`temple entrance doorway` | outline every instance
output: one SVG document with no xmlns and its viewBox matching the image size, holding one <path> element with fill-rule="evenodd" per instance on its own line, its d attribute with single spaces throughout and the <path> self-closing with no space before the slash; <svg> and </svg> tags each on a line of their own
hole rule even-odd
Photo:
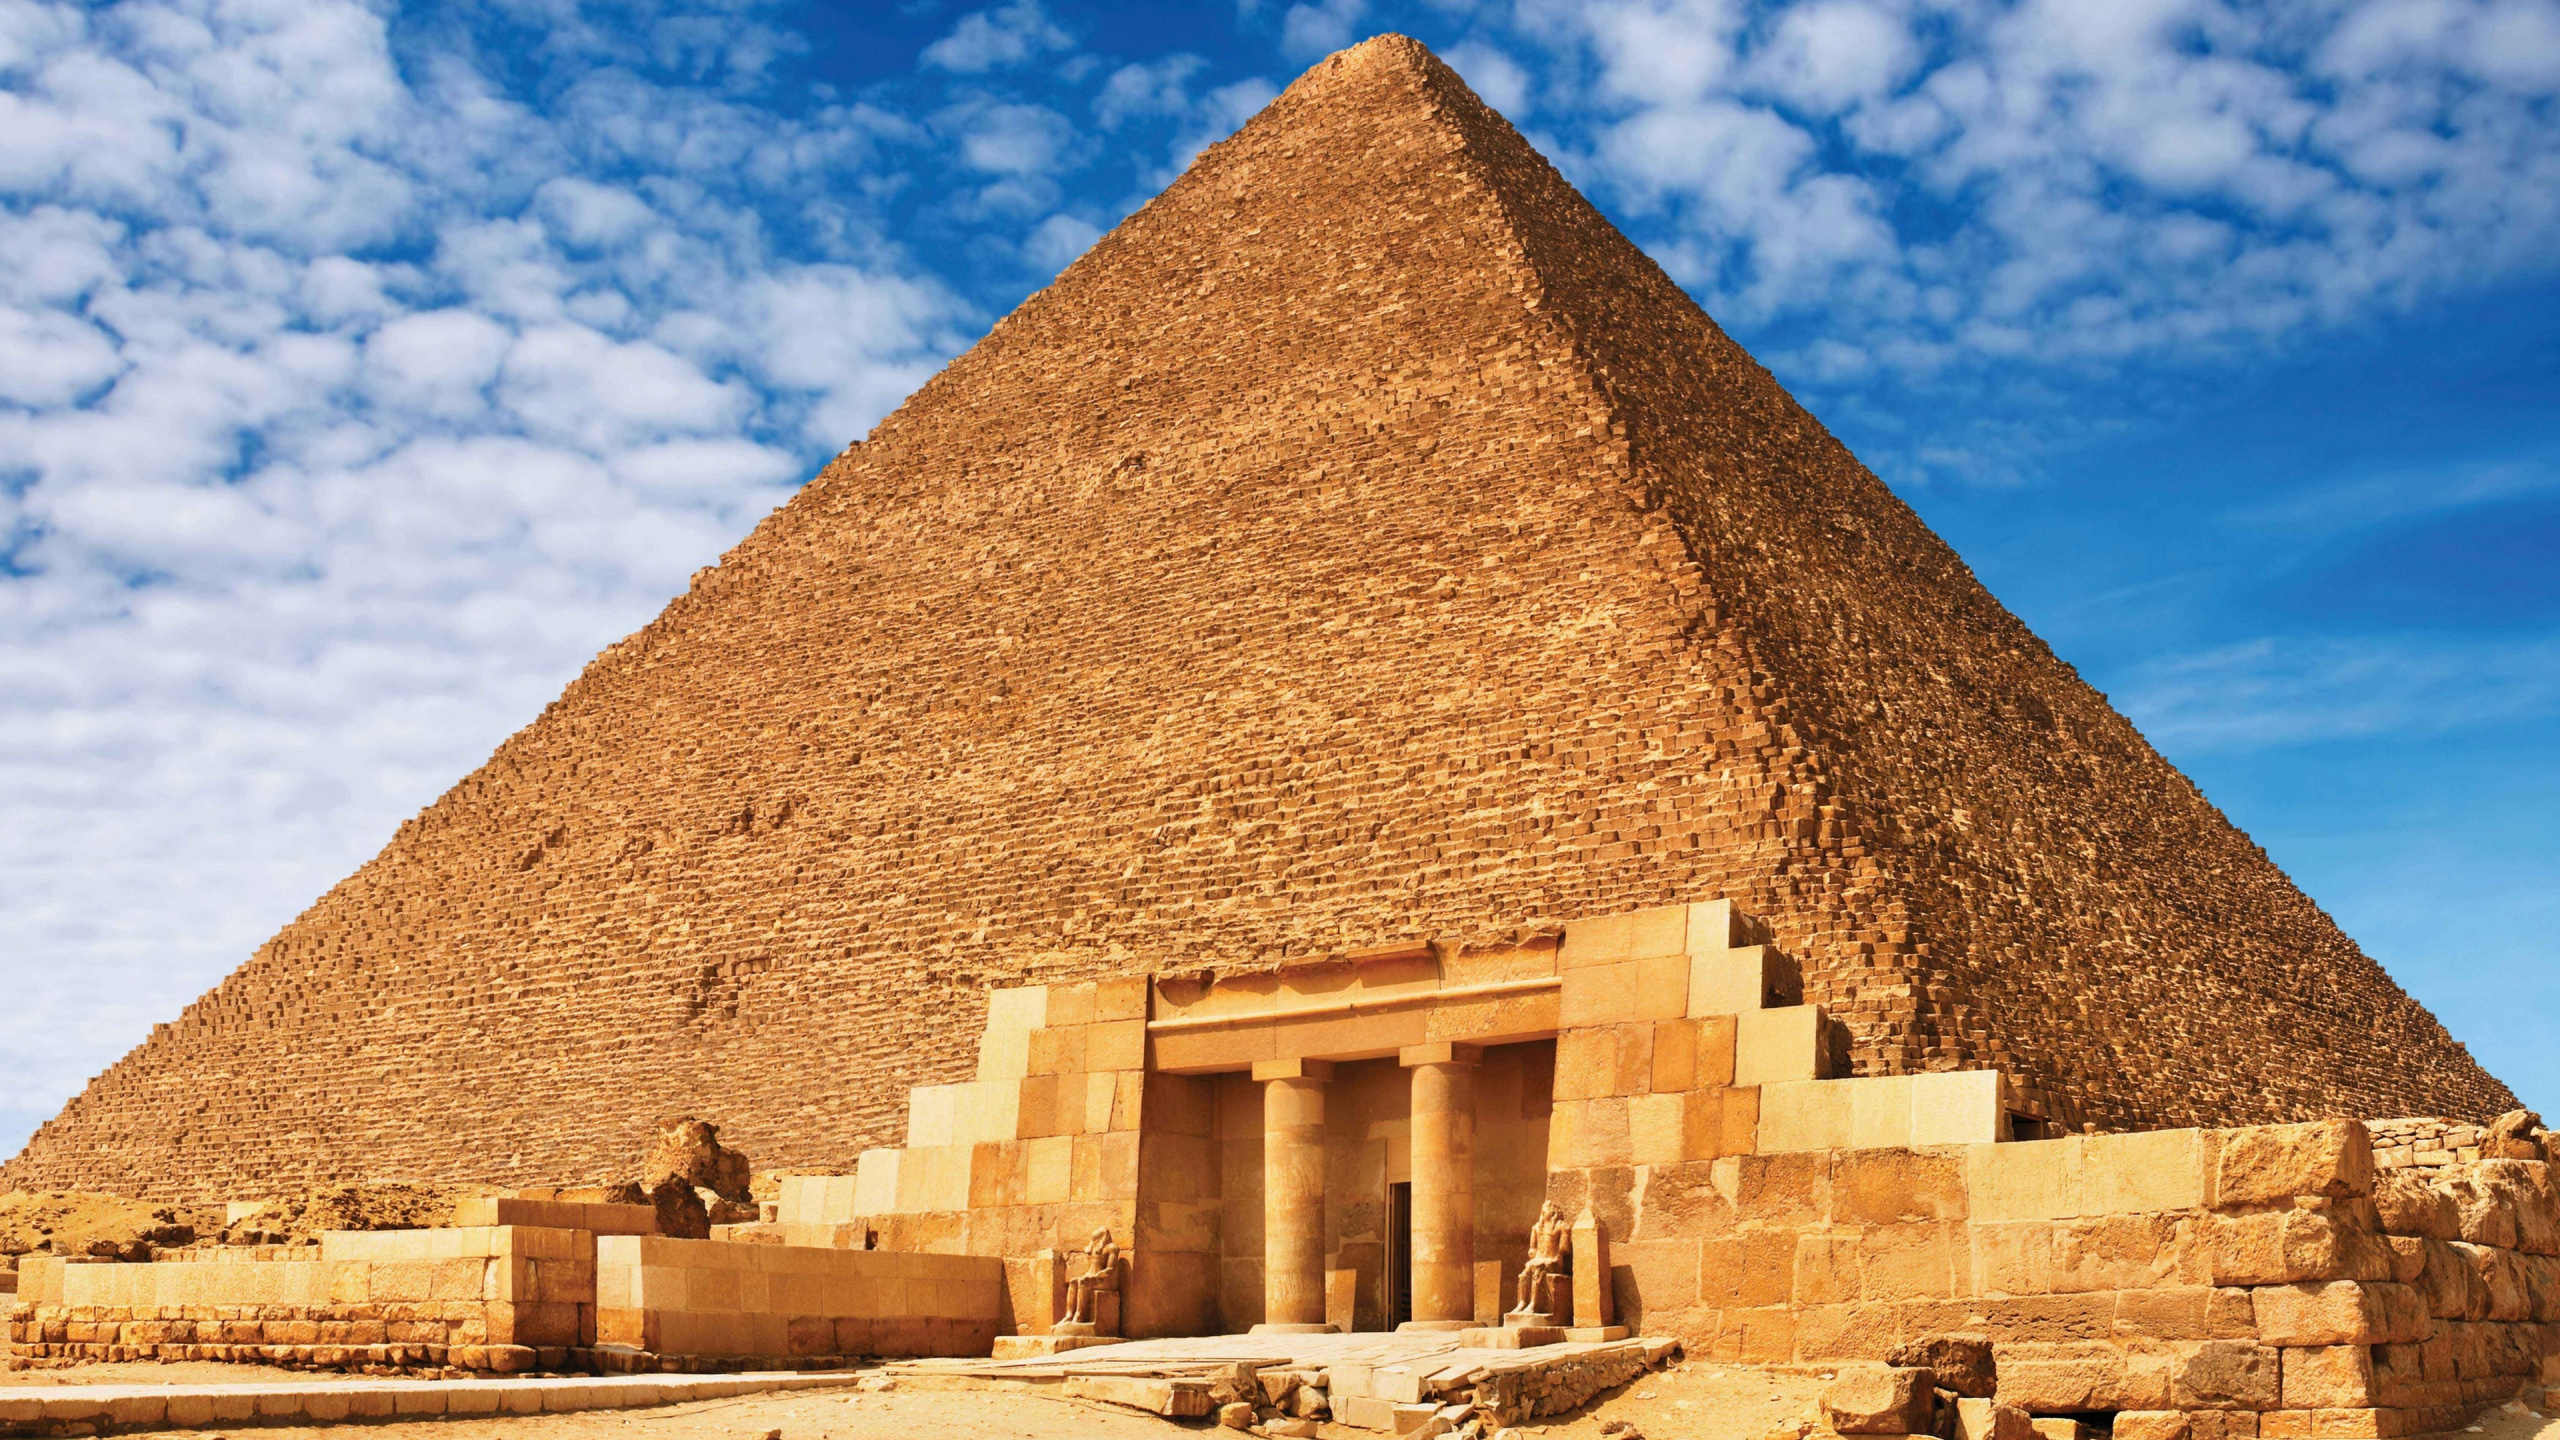
<svg viewBox="0 0 2560 1440">
<path fill-rule="evenodd" d="M 1412 1253 L 1412 1183 L 1391 1182 L 1387 1187 L 1386 1256 L 1384 1275 L 1387 1286 L 1385 1328 L 1391 1329 L 1413 1318 Z"/>
</svg>

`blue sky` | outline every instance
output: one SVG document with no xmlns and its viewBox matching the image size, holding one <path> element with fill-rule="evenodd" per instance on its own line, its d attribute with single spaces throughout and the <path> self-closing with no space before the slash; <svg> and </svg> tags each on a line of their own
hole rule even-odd
<svg viewBox="0 0 2560 1440">
<path fill-rule="evenodd" d="M 201 992 L 548 701 L 596 649 L 637 627 L 802 478 L 1323 52 L 1390 28 L 1430 42 L 1958 547 L 1979 572 L 2527 1101 L 2560 1112 L 2560 985 L 2551 963 L 2560 829 L 2560 0 L 2067 0 L 2013 5 L 1961 0 L 1565 0 L 969 6 L 500 0 L 402 7 L 351 0 L 0 0 L 0 976 L 0 1147 Z"/>
</svg>

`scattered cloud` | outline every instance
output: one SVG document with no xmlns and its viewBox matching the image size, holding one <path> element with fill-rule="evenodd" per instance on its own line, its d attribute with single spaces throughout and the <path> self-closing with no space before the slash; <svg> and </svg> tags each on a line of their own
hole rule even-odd
<svg viewBox="0 0 2560 1440">
<path fill-rule="evenodd" d="M 1366 0 L 1314 0 L 1310 3 L 1293 4 L 1283 13 L 1280 46 L 1283 56 L 1300 63 L 1310 62 L 1361 39 L 1360 23 L 1367 14 Z"/>
<path fill-rule="evenodd" d="M 2016 6 L 1831 0 L 1780 9 L 1722 0 L 1527 0 L 1517 12 L 1550 92 L 1580 97 L 1543 112 L 1570 147 L 1569 168 L 1636 220 L 1638 236 L 1716 312 L 1751 328 L 1820 321 L 1832 374 L 1936 380 L 1985 361 L 2106 367 L 2133 357 L 2222 353 L 2272 342 L 2517 268 L 2547 267 L 2560 251 L 2559 7 L 2546 0 L 2367 0 L 2309 13 L 2202 0 L 2126 7 L 2039 0 Z"/>
<path fill-rule="evenodd" d="M 2560 640 L 2532 639 L 2508 643 L 2432 636 L 2410 637 L 2303 636 L 2262 638 L 2139 665 L 2117 701 L 2147 736 L 2169 751 L 2220 752 L 2393 734 L 2411 737 L 2560 716 Z"/>
<path fill-rule="evenodd" d="M 1074 39 L 1046 16 L 1036 0 L 1018 0 L 1015 4 L 965 15 L 951 34 L 925 48 L 921 57 L 924 64 L 958 74 L 980 74 L 1000 68 L 1020 65 L 1044 55 L 1073 48 Z"/>
<path fill-rule="evenodd" d="M 448 54 L 404 66 L 383 12 L 340 0 L 139 0 L 100 6 L 10 0 L 0 19 L 0 347 L 0 634 L 0 867 L 14 952 L 47 959 L 9 970 L 14 1001 L 0 1021 L 0 1109 L 46 1111 L 155 1020 L 167 1018 L 544 704 L 596 648 L 642 624 L 689 576 L 960 346 L 980 321 L 950 285 L 867 238 L 874 228 L 845 208 L 887 141 L 932 144 L 927 133 L 858 106 L 780 113 L 733 88 L 763 63 L 679 26 L 640 48 L 717 81 L 706 88 L 649 78 L 579 31 L 562 43 L 602 53 L 539 115 Z M 785 247 L 770 214 L 810 227 Z"/>
</svg>

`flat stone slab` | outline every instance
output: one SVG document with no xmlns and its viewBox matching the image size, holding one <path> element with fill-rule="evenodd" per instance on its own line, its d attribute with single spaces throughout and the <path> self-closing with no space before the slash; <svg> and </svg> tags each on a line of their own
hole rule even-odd
<svg viewBox="0 0 2560 1440">
<path fill-rule="evenodd" d="M 1414 1403 L 1442 1377 L 1536 1369 L 1623 1347 L 1657 1365 L 1677 1344 L 1659 1338 L 1577 1340 L 1556 1329 L 1552 1343 L 1491 1348 L 1469 1342 L 1483 1331 L 1371 1332 L 1320 1334 L 1254 1334 L 1112 1342 L 1060 1354 L 982 1359 L 932 1359 L 892 1362 L 883 1371 L 900 1378 L 1017 1385 L 1102 1377 L 1198 1378 L 1237 1366 L 1325 1372 L 1335 1395 L 1368 1396 L 1396 1403 Z"/>
<path fill-rule="evenodd" d="M 395 1380 L 173 1385 L 119 1384 L 0 1387 L 0 1435 L 35 1434 L 51 1424 L 86 1422 L 115 1429 L 198 1429 L 216 1425 L 275 1424 L 308 1425 L 414 1417 L 516 1415 L 646 1407 L 777 1391 L 852 1386 L 863 1377 L 853 1371 L 761 1372 L 728 1375 L 440 1380 Z"/>
</svg>

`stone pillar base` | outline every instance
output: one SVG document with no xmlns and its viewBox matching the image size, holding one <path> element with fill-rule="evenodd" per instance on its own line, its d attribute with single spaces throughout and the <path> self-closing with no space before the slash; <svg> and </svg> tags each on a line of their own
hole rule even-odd
<svg viewBox="0 0 2560 1440">
<path fill-rule="evenodd" d="M 1334 1325 L 1327 1323 L 1262 1323 L 1250 1327 L 1248 1334 L 1261 1335 L 1269 1334 L 1278 1335 L 1327 1334 L 1339 1333 Z"/>
<path fill-rule="evenodd" d="M 1476 1320 L 1411 1320 L 1400 1323 L 1396 1328 L 1399 1333 L 1412 1332 L 1454 1332 L 1480 1328 Z"/>
<path fill-rule="evenodd" d="M 999 1360 L 1023 1359 L 1045 1357 L 1079 1349 L 1125 1343 L 1122 1338 L 1093 1335 L 1051 1334 L 1000 1336 L 994 1339 L 992 1358 Z"/>
</svg>

